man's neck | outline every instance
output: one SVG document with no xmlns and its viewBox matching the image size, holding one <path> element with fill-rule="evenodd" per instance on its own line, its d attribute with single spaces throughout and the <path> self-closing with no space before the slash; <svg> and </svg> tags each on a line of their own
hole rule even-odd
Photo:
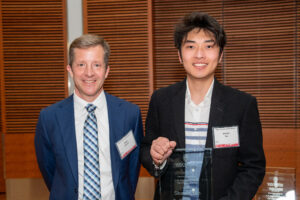
<svg viewBox="0 0 300 200">
<path fill-rule="evenodd" d="M 189 87 L 191 98 L 193 102 L 197 105 L 201 103 L 204 99 L 205 96 L 211 85 L 214 78 L 215 77 L 213 77 L 209 79 L 204 80 L 194 79 L 188 77 L 187 79 Z"/>
</svg>

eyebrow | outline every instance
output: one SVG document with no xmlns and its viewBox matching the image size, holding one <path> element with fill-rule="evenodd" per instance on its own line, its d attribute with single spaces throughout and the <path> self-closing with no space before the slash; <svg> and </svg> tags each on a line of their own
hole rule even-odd
<svg viewBox="0 0 300 200">
<path fill-rule="evenodd" d="M 204 43 L 215 43 L 216 41 L 212 39 L 208 40 L 205 40 Z M 195 43 L 195 41 L 191 40 L 187 40 L 183 43 Z"/>
</svg>

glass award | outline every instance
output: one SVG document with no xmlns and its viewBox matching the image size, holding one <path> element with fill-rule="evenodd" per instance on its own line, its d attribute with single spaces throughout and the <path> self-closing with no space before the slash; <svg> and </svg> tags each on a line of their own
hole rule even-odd
<svg viewBox="0 0 300 200">
<path fill-rule="evenodd" d="M 260 187 L 255 197 L 255 200 L 294 200 L 296 199 L 295 190 L 296 187 L 295 182 L 296 181 L 295 176 L 295 169 L 293 168 L 285 168 L 269 167 L 266 169 L 266 173 L 263 182 Z"/>
<path fill-rule="evenodd" d="M 213 199 L 212 196 L 212 150 L 209 148 L 201 150 L 197 150 L 175 149 L 172 154 L 168 159 L 167 163 L 164 170 L 159 178 L 159 191 L 161 200 L 197 199 L 204 200 L 209 200 Z"/>
</svg>

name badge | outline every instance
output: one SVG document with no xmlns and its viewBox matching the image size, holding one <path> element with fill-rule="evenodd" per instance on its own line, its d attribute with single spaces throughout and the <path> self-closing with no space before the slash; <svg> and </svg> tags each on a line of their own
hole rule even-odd
<svg viewBox="0 0 300 200">
<path fill-rule="evenodd" d="M 124 159 L 130 152 L 136 148 L 136 143 L 132 130 L 130 130 L 124 137 L 117 142 L 116 143 L 117 148 L 119 152 L 121 159 Z"/>
<path fill-rule="evenodd" d="M 238 147 L 240 146 L 239 141 L 238 126 L 233 126 L 229 127 L 213 127 L 213 132 L 214 148 L 223 148 L 234 147 Z"/>
</svg>

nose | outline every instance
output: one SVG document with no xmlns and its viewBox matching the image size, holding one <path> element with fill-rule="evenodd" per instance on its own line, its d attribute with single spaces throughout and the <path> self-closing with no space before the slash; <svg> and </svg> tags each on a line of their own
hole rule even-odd
<svg viewBox="0 0 300 200">
<path fill-rule="evenodd" d="M 87 76 L 91 76 L 95 73 L 94 72 L 92 65 L 87 65 L 85 69 L 85 73 Z"/>
<path fill-rule="evenodd" d="M 196 50 L 195 55 L 196 58 L 201 58 L 205 57 L 205 53 L 202 47 L 198 47 Z"/>
</svg>

